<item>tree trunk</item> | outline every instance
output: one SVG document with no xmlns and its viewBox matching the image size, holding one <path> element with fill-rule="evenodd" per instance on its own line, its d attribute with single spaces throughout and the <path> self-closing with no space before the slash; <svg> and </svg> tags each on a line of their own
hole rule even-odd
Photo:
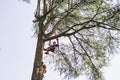
<svg viewBox="0 0 120 80">
<path fill-rule="evenodd" d="M 33 71 L 31 80 L 43 80 L 44 74 L 40 74 L 39 75 L 38 70 L 40 71 L 40 67 L 42 66 L 42 62 L 43 52 L 44 46 L 44 42 L 42 38 L 42 35 L 39 34 L 38 37 L 36 51 L 35 55 L 34 64 Z"/>
</svg>

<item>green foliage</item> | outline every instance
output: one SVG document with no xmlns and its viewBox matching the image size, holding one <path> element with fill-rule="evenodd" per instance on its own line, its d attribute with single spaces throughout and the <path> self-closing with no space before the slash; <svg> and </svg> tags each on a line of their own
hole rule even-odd
<svg viewBox="0 0 120 80">
<path fill-rule="evenodd" d="M 45 41 L 48 41 L 52 39 L 59 38 L 64 36 L 69 38 L 69 40 L 67 40 L 68 44 L 64 44 L 60 45 L 60 50 L 56 53 L 55 62 L 53 63 L 55 67 L 53 68 L 58 71 L 59 71 L 60 74 L 65 76 L 65 78 L 70 79 L 76 78 L 80 75 L 87 75 L 88 79 L 93 80 L 104 80 L 101 69 L 107 65 L 111 57 L 110 56 L 117 52 L 118 47 L 119 49 L 120 39 L 120 34 L 119 36 L 120 30 L 120 8 L 115 6 L 111 6 L 111 0 L 54 0 L 53 5 L 50 5 L 50 1 L 52 0 L 47 0 L 47 4 L 49 5 L 48 9 L 55 7 L 52 12 L 44 16 L 42 13 L 41 17 L 42 16 L 46 17 L 44 21 L 40 20 L 39 23 L 43 21 L 43 26 L 38 26 L 38 24 L 36 21 L 35 25 L 36 32 L 38 35 L 40 31 L 37 30 L 41 27 L 43 27 Z M 44 26 L 49 22 L 50 22 L 48 27 Z M 55 32 L 57 34 L 54 36 Z M 42 10 L 44 10 L 42 6 Z M 53 18 L 54 15 L 54 20 Z"/>
</svg>

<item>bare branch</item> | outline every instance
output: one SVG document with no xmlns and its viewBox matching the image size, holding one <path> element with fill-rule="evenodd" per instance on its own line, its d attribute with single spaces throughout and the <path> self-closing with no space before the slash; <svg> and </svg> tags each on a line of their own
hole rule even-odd
<svg viewBox="0 0 120 80">
<path fill-rule="evenodd" d="M 43 14 L 44 16 L 47 12 L 47 7 L 48 9 L 47 5 L 46 0 L 44 0 L 43 3 Z"/>
<path fill-rule="evenodd" d="M 35 16 L 36 18 L 40 17 L 40 4 L 41 0 L 38 0 L 37 4 L 37 8 Z"/>
</svg>

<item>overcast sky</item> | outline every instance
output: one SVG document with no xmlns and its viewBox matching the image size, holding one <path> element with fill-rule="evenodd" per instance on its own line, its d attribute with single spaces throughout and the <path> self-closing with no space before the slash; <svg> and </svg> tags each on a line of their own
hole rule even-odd
<svg viewBox="0 0 120 80">
<path fill-rule="evenodd" d="M 1 0 L 0 5 L 0 80 L 30 80 L 31 78 L 32 71 L 35 52 L 36 46 L 36 39 L 31 37 L 32 36 L 34 32 L 32 30 L 32 22 L 34 15 L 34 11 L 36 7 L 36 0 L 31 0 L 35 2 L 33 2 L 30 4 L 17 0 Z M 120 80 L 120 75 L 119 77 L 120 71 L 120 55 L 117 54 L 113 59 L 111 62 L 110 66 L 104 69 L 104 73 L 106 80 Z M 58 74 L 50 70 L 48 66 L 47 74 L 46 72 L 45 76 L 45 80 L 62 80 L 62 78 L 60 78 Z M 82 78 L 83 79 L 79 78 L 75 80 L 87 80 Z"/>
</svg>

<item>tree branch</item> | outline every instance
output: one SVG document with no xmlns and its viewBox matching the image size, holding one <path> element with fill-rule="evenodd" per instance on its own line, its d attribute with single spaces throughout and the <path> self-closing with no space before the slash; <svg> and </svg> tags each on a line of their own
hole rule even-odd
<svg viewBox="0 0 120 80">
<path fill-rule="evenodd" d="M 76 6 L 75 4 L 74 7 L 69 8 L 68 10 L 60 14 L 63 14 L 68 13 L 61 18 L 60 19 L 53 27 L 53 29 L 50 33 L 49 33 L 44 36 L 48 37 L 52 35 L 54 34 L 52 33 L 56 32 L 54 30 L 56 30 L 58 25 L 60 24 L 62 20 L 66 17 L 72 12 L 76 9 L 75 8 L 79 7 L 77 5 L 79 4 L 78 2 Z M 67 33 L 69 31 L 68 29 Z M 77 26 L 76 24 L 75 26 Z M 47 23 L 47 25 L 48 25 L 48 24 Z M 79 23 L 79 25 L 80 25 L 80 24 Z M 70 28 L 70 30 L 71 30 L 71 29 Z"/>
<path fill-rule="evenodd" d="M 90 62 L 90 63 L 85 60 L 87 64 L 90 66 L 91 69 L 93 69 L 96 73 L 93 73 L 93 75 L 95 78 L 96 79 L 96 76 L 94 76 L 94 75 L 97 75 L 98 78 L 100 78 L 101 77 L 97 68 L 96 67 L 91 58 L 81 43 L 80 43 L 80 41 L 77 39 L 77 37 L 74 35 L 75 38 L 75 37 L 81 47 L 83 49 Z M 85 58 L 84 58 L 85 59 Z M 91 64 L 90 64 L 91 63 Z M 97 73 L 97 74 L 96 74 Z"/>
<path fill-rule="evenodd" d="M 40 1 L 42 0 L 38 0 L 37 4 L 37 8 L 35 16 L 36 18 L 40 17 Z"/>
<path fill-rule="evenodd" d="M 55 36 L 50 37 L 55 31 L 54 30 L 58 29 L 59 30 L 59 28 L 56 28 L 56 26 L 58 26 L 61 23 L 62 19 L 64 19 L 64 17 L 66 17 L 68 15 L 68 13 L 62 18 L 56 24 L 53 29 L 50 33 L 48 33 L 48 36 L 46 35 L 47 37 L 46 38 L 45 41 L 51 40 L 50 39 L 55 39 L 55 38 L 61 37 L 61 36 L 69 36 L 79 32 L 79 31 L 83 29 L 89 29 L 89 28 L 92 28 L 96 26 L 92 26 L 92 27 L 85 27 L 88 23 L 91 22 L 97 15 L 100 8 L 100 5 L 97 10 L 96 14 L 90 20 L 82 23 L 76 24 L 70 27 L 69 29 L 66 30 L 66 31 L 64 31 L 61 33 Z M 74 28 L 75 26 L 84 25 L 83 27 L 73 32 L 70 33 L 67 33 L 69 31 Z M 72 9 L 70 8 L 68 11 Z M 69 13 L 71 13 L 71 11 Z M 101 3 L 102 4 L 102 3 Z M 67 33 L 67 34 L 66 33 Z"/>
<path fill-rule="evenodd" d="M 75 54 L 76 56 L 75 51 L 76 49 L 73 42 L 72 41 L 71 37 L 69 35 L 69 39 L 72 45 L 73 49 L 74 53 L 73 51 L 74 57 L 75 62 L 76 62 L 75 58 L 76 58 Z"/>
<path fill-rule="evenodd" d="M 109 30 L 116 30 L 120 31 L 120 29 L 119 29 L 115 27 L 110 25 L 103 22 L 99 22 L 94 20 L 91 20 L 91 21 L 96 23 L 98 26 L 98 27 L 103 28 Z"/>
</svg>

